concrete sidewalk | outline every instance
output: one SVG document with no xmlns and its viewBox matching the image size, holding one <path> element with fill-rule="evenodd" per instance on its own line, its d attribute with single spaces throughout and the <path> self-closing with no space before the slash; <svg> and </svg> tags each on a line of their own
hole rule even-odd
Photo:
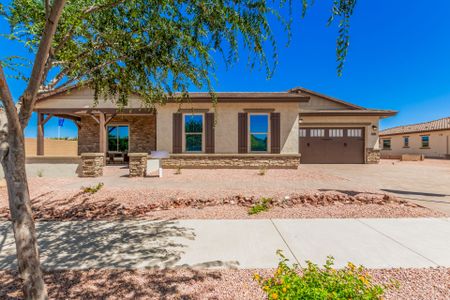
<svg viewBox="0 0 450 300">
<path fill-rule="evenodd" d="M 450 266 L 450 218 L 415 218 L 413 219 L 285 219 L 263 220 L 185 220 L 163 221 L 141 220 L 117 222 L 99 221 L 43 222 L 37 224 L 43 267 L 47 269 L 124 268 L 172 267 L 183 266 L 217 268 L 271 268 L 277 265 L 276 249 L 282 249 L 289 260 L 303 264 L 306 259 L 322 265 L 329 254 L 334 256 L 338 267 L 344 266 L 348 261 L 371 268 L 422 267 Z M 12 230 L 9 222 L 1 222 L 0 227 L 0 269 L 15 268 L 15 247 Z"/>
</svg>

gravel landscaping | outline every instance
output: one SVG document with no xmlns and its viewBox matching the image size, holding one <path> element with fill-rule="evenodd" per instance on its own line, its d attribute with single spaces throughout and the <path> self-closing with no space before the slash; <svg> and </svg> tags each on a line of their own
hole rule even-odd
<svg viewBox="0 0 450 300">
<path fill-rule="evenodd" d="M 275 270 L 212 270 L 171 269 L 167 270 L 95 270 L 46 272 L 45 279 L 51 299 L 193 299 L 264 299 L 264 295 L 258 286 L 253 280 L 253 274 L 258 273 L 264 276 L 269 276 Z M 392 285 L 392 280 L 398 281 L 400 287 L 387 289 L 386 299 L 450 299 L 450 268 L 430 268 L 428 269 L 405 269 L 369 270 L 369 274 L 373 277 L 375 283 Z M 0 271 L 0 299 L 21 299 L 20 283 L 15 272 Z"/>
<path fill-rule="evenodd" d="M 261 201 L 259 196 L 250 196 L 238 195 L 226 196 L 218 195 L 214 197 L 208 196 L 174 196 L 170 194 L 164 194 L 147 189 L 122 189 L 107 187 L 102 187 L 97 190 L 92 191 L 80 189 L 65 189 L 55 190 L 47 185 L 36 186 L 36 179 L 32 179 L 31 184 L 34 188 L 32 204 L 35 219 L 42 220 L 73 220 L 82 219 L 105 220 L 109 219 L 146 217 L 157 218 L 204 219 L 282 218 L 356 218 L 367 217 L 376 218 L 419 217 L 440 217 L 445 215 L 384 193 L 378 193 L 342 191 L 335 191 L 307 192 L 298 194 L 286 194 L 278 193 L 272 194 L 268 202 L 268 210 L 251 216 L 248 214 L 249 208 L 257 204 Z M 9 215 L 7 201 L 3 201 L 0 207 L 0 218 L 7 219 Z M 4 194 L 6 189 L 0 189 Z M 38 189 L 40 194 L 36 195 Z"/>
</svg>

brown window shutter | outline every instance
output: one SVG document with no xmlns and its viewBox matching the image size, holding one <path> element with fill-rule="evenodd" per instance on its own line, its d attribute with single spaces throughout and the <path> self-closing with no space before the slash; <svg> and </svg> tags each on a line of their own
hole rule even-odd
<svg viewBox="0 0 450 300">
<path fill-rule="evenodd" d="M 270 119 L 271 123 L 270 127 L 271 133 L 271 153 L 280 153 L 280 113 L 275 113 L 275 112 L 270 114 Z"/>
<path fill-rule="evenodd" d="M 215 136 L 214 117 L 214 113 L 206 113 L 205 116 L 205 152 L 208 153 L 214 153 L 215 151 Z"/>
<path fill-rule="evenodd" d="M 238 113 L 238 153 L 247 153 L 248 151 L 248 114 L 246 113 Z"/>
<path fill-rule="evenodd" d="M 173 116 L 173 140 L 172 144 L 173 147 L 172 152 L 175 153 L 181 153 L 182 151 L 182 113 L 174 113 Z"/>
</svg>

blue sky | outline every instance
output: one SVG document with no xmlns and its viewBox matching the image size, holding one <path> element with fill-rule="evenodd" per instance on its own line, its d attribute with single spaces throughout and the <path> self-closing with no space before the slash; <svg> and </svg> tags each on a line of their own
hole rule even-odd
<svg viewBox="0 0 450 300">
<path fill-rule="evenodd" d="M 268 81 L 264 72 L 257 69 L 248 70 L 245 53 L 241 57 L 241 62 L 228 69 L 218 59 L 215 87 L 216 91 L 284 91 L 296 86 L 301 86 L 369 108 L 394 109 L 400 111 L 397 116 L 382 120 L 380 128 L 385 128 L 405 124 L 425 121 L 450 116 L 450 0 L 437 0 L 427 3 L 417 0 L 359 0 L 352 20 L 351 43 L 343 76 L 339 79 L 336 74 L 335 51 L 336 27 L 327 27 L 326 22 L 329 16 L 331 0 L 317 0 L 304 19 L 297 18 L 293 28 L 293 37 L 289 48 L 285 47 L 286 36 L 277 25 L 273 27 L 279 41 L 279 62 L 274 76 Z M 20 45 L 8 42 L 0 38 L 0 58 L 10 55 L 26 54 Z M 57 136 L 57 120 L 53 120 L 46 124 L 45 133 L 46 137 Z M 24 89 L 24 82 L 9 80 L 14 97 L 18 97 Z M 76 127 L 68 120 L 61 131 L 62 136 L 76 136 Z M 36 136 L 36 120 L 34 116 L 26 130 L 26 136 Z M 0 33 L 8 32 L 7 24 L 1 19 L 0 24 Z"/>
</svg>

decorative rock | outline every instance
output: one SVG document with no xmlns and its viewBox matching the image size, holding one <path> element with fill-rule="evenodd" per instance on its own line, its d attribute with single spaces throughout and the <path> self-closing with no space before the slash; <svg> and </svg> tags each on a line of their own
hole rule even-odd
<svg viewBox="0 0 450 300">
<path fill-rule="evenodd" d="M 300 163 L 300 155 L 288 155 L 278 154 L 274 155 L 268 154 L 261 155 L 247 154 L 238 154 L 234 155 L 226 154 L 222 155 L 218 154 L 208 155 L 179 155 L 173 154 L 168 158 L 162 159 L 162 167 L 168 169 L 174 169 L 181 168 L 186 169 L 219 168 L 226 168 L 233 169 L 237 168 L 252 169 L 264 168 L 271 169 L 277 168 L 290 169 L 297 169 Z"/>
</svg>

